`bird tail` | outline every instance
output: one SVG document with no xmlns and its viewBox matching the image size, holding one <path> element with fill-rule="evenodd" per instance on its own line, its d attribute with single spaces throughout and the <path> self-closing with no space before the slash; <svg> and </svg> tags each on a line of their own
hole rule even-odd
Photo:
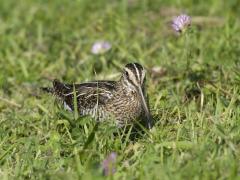
<svg viewBox="0 0 240 180">
<path fill-rule="evenodd" d="M 48 93 L 53 94 L 59 95 L 62 91 L 63 88 L 64 90 L 64 86 L 59 80 L 55 79 L 54 79 L 52 83 L 53 85 L 53 87 L 41 87 L 41 90 Z"/>
<path fill-rule="evenodd" d="M 45 92 L 47 93 L 54 94 L 54 89 L 50 87 L 41 87 L 40 89 Z"/>
<path fill-rule="evenodd" d="M 43 90 L 45 92 L 55 95 L 59 97 L 63 97 L 63 93 L 64 94 L 68 92 L 70 88 L 66 85 L 60 82 L 59 80 L 55 79 L 54 78 L 52 85 L 53 83 L 53 87 L 42 87 L 41 90 Z"/>
</svg>

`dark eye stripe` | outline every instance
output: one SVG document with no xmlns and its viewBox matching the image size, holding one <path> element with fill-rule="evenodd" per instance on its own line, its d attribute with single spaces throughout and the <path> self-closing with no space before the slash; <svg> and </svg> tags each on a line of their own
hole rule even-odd
<svg viewBox="0 0 240 180">
<path fill-rule="evenodd" d="M 129 74 L 126 70 L 125 72 L 125 76 L 126 74 L 127 78 L 129 78 Z"/>
</svg>

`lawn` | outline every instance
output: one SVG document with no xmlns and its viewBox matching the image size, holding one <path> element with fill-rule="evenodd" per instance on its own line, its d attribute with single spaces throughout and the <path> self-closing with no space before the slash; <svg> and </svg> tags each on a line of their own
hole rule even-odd
<svg viewBox="0 0 240 180">
<path fill-rule="evenodd" d="M 38 0 L 0 0 L 0 179 L 138 179 L 239 179 L 240 173 L 240 64 L 240 0 L 212 0 L 206 1 L 194 0 L 98 0 L 94 1 L 86 0 L 54 0 L 50 1 Z M 52 96 L 41 91 L 41 86 L 51 86 L 51 80 L 56 78 L 66 82 L 84 82 L 99 79 L 118 80 L 121 70 L 128 62 L 140 62 L 147 70 L 147 89 L 151 111 L 155 124 L 151 131 L 141 127 L 134 131 L 130 129 L 119 129 L 109 123 L 98 124 L 89 117 L 79 118 L 59 107 Z M 192 24 L 185 33 L 177 35 L 171 27 L 171 20 L 182 13 L 187 13 L 192 19 Z M 112 152 L 116 153 L 115 173 L 107 177 L 103 174 L 102 163 Z M 98 55 L 91 53 L 91 47 L 98 39 L 110 42 L 112 47 L 108 52 Z"/>
</svg>

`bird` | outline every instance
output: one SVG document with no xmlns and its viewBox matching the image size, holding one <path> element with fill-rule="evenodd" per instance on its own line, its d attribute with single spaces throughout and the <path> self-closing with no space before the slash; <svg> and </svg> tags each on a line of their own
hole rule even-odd
<svg viewBox="0 0 240 180">
<path fill-rule="evenodd" d="M 120 79 L 116 81 L 103 80 L 93 81 L 77 84 L 75 83 L 71 84 L 63 83 L 56 79 L 52 81 L 53 87 L 45 87 L 41 89 L 52 94 L 57 97 L 63 105 L 66 110 L 72 111 L 77 110 L 80 116 L 89 116 L 93 118 L 99 122 L 110 119 L 115 119 L 116 125 L 119 127 L 123 127 L 124 125 L 134 123 L 134 120 L 140 120 L 138 119 L 146 120 L 147 128 L 152 129 L 152 117 L 149 108 L 148 100 L 146 94 L 146 88 L 145 84 L 146 80 L 146 71 L 143 66 L 138 63 L 127 63 L 123 69 Z M 78 107 L 74 109 L 74 105 Z"/>
</svg>

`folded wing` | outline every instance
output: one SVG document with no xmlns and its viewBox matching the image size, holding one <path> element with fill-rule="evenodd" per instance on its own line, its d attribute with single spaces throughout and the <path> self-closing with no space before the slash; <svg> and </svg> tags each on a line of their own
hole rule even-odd
<svg viewBox="0 0 240 180">
<path fill-rule="evenodd" d="M 84 109 L 91 109 L 95 107 L 96 105 L 100 106 L 106 104 L 113 96 L 113 94 L 115 90 L 115 83 L 117 82 L 111 81 L 95 81 L 86 83 L 78 84 L 64 84 L 57 80 L 54 80 L 53 83 L 54 94 L 60 98 L 64 105 L 66 109 L 71 110 L 75 109 L 74 108 L 74 98 L 76 98 L 77 102 L 78 109 Z M 75 88 L 75 93 L 74 91 Z"/>
</svg>

